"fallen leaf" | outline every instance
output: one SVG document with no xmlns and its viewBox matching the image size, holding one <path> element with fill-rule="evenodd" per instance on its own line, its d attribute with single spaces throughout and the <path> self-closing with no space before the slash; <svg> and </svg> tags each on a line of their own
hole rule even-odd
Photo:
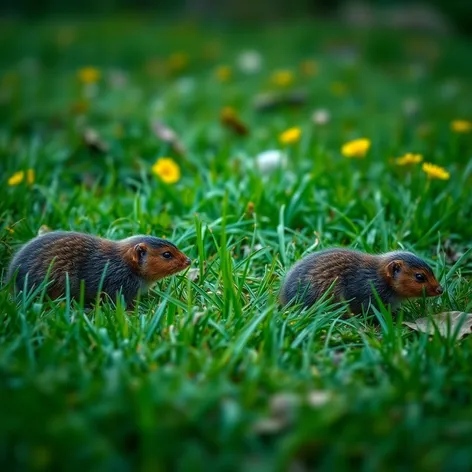
<svg viewBox="0 0 472 472">
<path fill-rule="evenodd" d="M 427 333 L 432 335 L 437 331 L 442 336 L 447 337 L 457 332 L 457 341 L 472 333 L 472 313 L 468 313 L 457 311 L 452 311 L 450 312 L 445 312 L 426 318 L 420 318 L 412 322 L 403 322 L 403 324 L 416 331 Z"/>
<path fill-rule="evenodd" d="M 262 249 L 264 247 L 259 243 L 257 244 L 256 244 L 252 247 L 249 245 L 244 245 L 241 247 L 244 259 L 245 258 L 249 256 L 249 255 Z"/>
<path fill-rule="evenodd" d="M 46 233 L 54 231 L 51 228 L 46 225 L 41 225 L 39 229 L 38 230 L 37 235 L 40 236 Z"/>
<path fill-rule="evenodd" d="M 307 397 L 307 402 L 311 407 L 316 408 L 323 406 L 327 403 L 332 399 L 332 395 L 331 392 L 322 390 L 316 390 L 310 392 Z"/>
<path fill-rule="evenodd" d="M 189 269 L 186 276 L 190 281 L 194 282 L 198 280 L 200 271 L 199 268 L 193 268 Z"/>
<path fill-rule="evenodd" d="M 254 100 L 254 108 L 258 111 L 271 111 L 285 107 L 296 107 L 305 104 L 307 100 L 307 96 L 305 92 L 301 91 L 296 91 L 288 93 L 263 93 L 256 96 Z"/>
<path fill-rule="evenodd" d="M 283 430 L 285 426 L 284 422 L 278 419 L 274 418 L 262 418 L 254 423 L 253 428 L 253 432 L 260 435 L 271 435 L 276 434 Z"/>
<path fill-rule="evenodd" d="M 272 417 L 276 418 L 284 423 L 288 423 L 292 422 L 294 413 L 296 409 L 300 403 L 300 398 L 296 394 L 288 392 L 283 392 L 275 394 L 271 397 L 269 405 Z"/>
<path fill-rule="evenodd" d="M 235 133 L 241 136 L 248 135 L 249 131 L 248 127 L 243 123 L 237 113 L 232 107 L 226 107 L 221 110 L 220 116 L 220 121 L 223 126 L 229 129 Z"/>
<path fill-rule="evenodd" d="M 264 434 L 268 435 L 278 433 L 290 427 L 295 421 L 297 416 L 300 412 L 300 407 L 304 404 L 312 408 L 318 408 L 322 407 L 332 400 L 333 396 L 331 392 L 323 390 L 317 390 L 309 392 L 306 396 L 302 396 L 289 392 L 281 392 L 272 396 L 269 401 L 269 414 L 256 422 L 253 427 L 254 431 L 258 434 Z"/>
<path fill-rule="evenodd" d="M 162 122 L 157 120 L 152 122 L 151 126 L 156 136 L 162 141 L 168 144 L 170 144 L 174 152 L 181 155 L 185 153 L 186 151 L 185 147 L 174 130 Z"/>
<path fill-rule="evenodd" d="M 450 239 L 447 239 L 444 243 L 444 249 L 446 260 L 447 263 L 453 264 L 456 262 L 463 256 L 464 252 L 460 250 L 459 249 L 457 245 L 453 243 Z"/>
<path fill-rule="evenodd" d="M 99 134 L 95 129 L 91 128 L 86 128 L 83 133 L 82 137 L 84 142 L 88 148 L 94 151 L 102 153 L 106 153 L 108 150 L 108 146 L 106 142 L 101 138 Z"/>
<path fill-rule="evenodd" d="M 300 404 L 300 398 L 296 394 L 288 392 L 280 392 L 271 397 L 269 401 L 269 415 L 258 420 L 253 426 L 254 432 L 258 434 L 267 434 L 265 435 L 275 434 L 283 430 L 293 423 L 296 411 L 297 411 Z"/>
</svg>

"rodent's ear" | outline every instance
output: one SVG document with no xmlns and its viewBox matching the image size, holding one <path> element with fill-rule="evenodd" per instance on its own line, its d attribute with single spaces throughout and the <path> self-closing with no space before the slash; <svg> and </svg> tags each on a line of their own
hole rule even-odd
<svg viewBox="0 0 472 472">
<path fill-rule="evenodd" d="M 390 278 L 396 278 L 397 275 L 402 271 L 403 267 L 403 261 L 399 260 L 392 260 L 387 266 L 387 276 Z"/>
<path fill-rule="evenodd" d="M 140 263 L 147 252 L 147 248 L 145 244 L 143 243 L 139 243 L 134 246 L 134 255 L 135 261 L 136 263 Z"/>
</svg>

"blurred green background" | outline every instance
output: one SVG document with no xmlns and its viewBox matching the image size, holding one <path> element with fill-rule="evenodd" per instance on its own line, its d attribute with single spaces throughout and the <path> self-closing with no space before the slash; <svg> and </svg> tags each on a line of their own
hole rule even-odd
<svg viewBox="0 0 472 472">
<path fill-rule="evenodd" d="M 339 0 L 302 0 L 282 1 L 260 0 L 256 1 L 246 0 L 176 0 L 171 2 L 155 0 L 103 0 L 99 1 L 89 0 L 65 2 L 60 0 L 47 0 L 39 2 L 32 0 L 4 0 L 0 6 L 0 13 L 4 15 L 17 15 L 34 18 L 58 14 L 76 14 L 83 15 L 110 14 L 122 12 L 146 12 L 158 16 L 188 16 L 201 19 L 214 19 L 264 21 L 311 16 L 318 18 L 329 18 L 337 15 L 340 10 L 353 9 L 366 13 L 395 10 L 397 12 L 409 10 L 408 17 L 412 21 L 411 6 L 421 5 L 414 15 L 418 21 L 427 21 L 439 16 L 464 33 L 472 32 L 472 2 L 465 0 L 436 0 L 424 2 L 377 0 L 354 2 Z"/>
</svg>

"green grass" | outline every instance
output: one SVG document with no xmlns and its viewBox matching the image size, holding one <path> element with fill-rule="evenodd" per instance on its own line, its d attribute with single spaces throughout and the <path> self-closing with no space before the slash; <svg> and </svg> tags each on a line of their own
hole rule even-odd
<svg viewBox="0 0 472 472">
<path fill-rule="evenodd" d="M 5 268 L 15 250 L 45 224 L 54 229 L 78 230 L 117 239 L 141 232 L 167 237 L 194 259 L 199 278 L 192 281 L 184 274 L 162 281 L 131 313 L 107 304 L 85 313 L 78 304 L 24 297 L 13 300 L 8 285 L 0 290 L 0 458 L 5 470 L 299 470 L 470 470 L 472 426 L 472 337 L 461 342 L 410 332 L 401 322 L 451 309 L 471 311 L 471 258 L 467 255 L 455 263 L 472 242 L 472 133 L 457 135 L 450 130 L 451 119 L 472 119 L 470 40 L 380 31 L 361 33 L 336 25 L 301 24 L 244 29 L 186 24 L 166 26 L 132 18 L 86 23 L 1 24 L 0 155 L 0 261 Z M 447 291 L 441 298 L 408 302 L 396 317 L 384 311 L 371 317 L 343 318 L 343 309 L 324 300 L 309 310 L 279 307 L 277 300 L 280 281 L 288 268 L 306 252 L 336 244 L 374 252 L 410 248 L 430 262 Z M 257 94 L 278 89 L 269 81 L 274 69 L 292 69 L 296 80 L 289 90 L 304 90 L 308 101 L 302 106 L 260 113 L 252 105 Z M 301 142 L 287 147 L 288 169 L 263 176 L 254 165 L 255 154 L 279 147 L 278 134 L 293 125 L 302 128 Z M 390 160 L 406 152 L 416 152 L 451 172 L 450 181 L 429 180 L 419 166 L 398 167 Z M 178 132 L 188 151 L 181 157 L 154 136 L 150 124 L 153 119 L 161 119 Z M 158 156 L 172 156 L 181 167 L 182 179 L 175 185 L 164 185 L 150 170 Z M 237 137 L 219 124 L 219 112 L 225 106 L 233 106 L 250 129 L 249 137 Z M 239 51 L 256 48 L 264 58 L 261 71 L 247 76 L 234 65 Z M 349 160 L 339 154 L 342 143 L 357 137 L 371 138 L 372 148 L 364 159 Z M 88 90 L 77 80 L 77 69 L 90 65 L 100 68 L 102 79 Z M 84 128 L 93 127 L 110 148 L 106 153 L 94 151 L 82 142 Z M 183 71 L 168 73 L 165 58 L 177 51 L 185 51 L 190 61 Z M 17 170 L 34 168 L 35 184 L 10 186 L 6 182 Z M 311 115 L 315 108 L 329 109 L 331 121 L 323 127 L 312 124 Z M 302 76 L 299 63 L 314 58 L 320 69 L 315 77 Z M 224 63 L 234 68 L 229 82 L 218 83 L 213 70 Z M 110 72 L 119 69 L 127 76 L 125 84 L 110 83 Z M 415 113 L 404 113 L 404 101 L 410 99 L 419 105 Z M 347 92 L 339 96 L 331 91 L 333 83 L 342 82 Z"/>
</svg>

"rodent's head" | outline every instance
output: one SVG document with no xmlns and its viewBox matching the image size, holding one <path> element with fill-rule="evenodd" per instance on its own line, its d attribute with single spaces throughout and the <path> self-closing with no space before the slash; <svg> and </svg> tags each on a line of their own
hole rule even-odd
<svg viewBox="0 0 472 472">
<path fill-rule="evenodd" d="M 163 278 L 179 272 L 185 269 L 191 264 L 191 260 L 172 243 L 166 240 L 149 236 L 131 238 L 126 242 L 131 243 L 127 252 L 132 264 L 140 275 L 148 282 L 154 282 Z"/>
<path fill-rule="evenodd" d="M 391 253 L 387 259 L 385 268 L 386 272 L 386 277 L 390 285 L 397 294 L 403 298 L 412 298 L 426 296 L 439 296 L 444 292 L 443 288 L 437 280 L 432 270 L 426 262 L 411 253 L 405 252 L 398 252 L 396 253 Z"/>
</svg>

